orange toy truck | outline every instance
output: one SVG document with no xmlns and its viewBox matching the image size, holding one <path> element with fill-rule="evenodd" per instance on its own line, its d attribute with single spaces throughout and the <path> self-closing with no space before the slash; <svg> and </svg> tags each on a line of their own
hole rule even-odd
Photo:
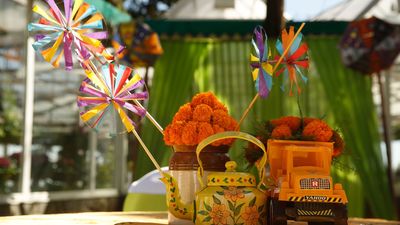
<svg viewBox="0 0 400 225">
<path fill-rule="evenodd" d="M 286 225 L 288 220 L 306 221 L 310 224 L 324 224 L 347 225 L 347 198 L 341 184 L 333 184 L 330 171 L 333 147 L 333 143 L 327 142 L 301 141 L 273 140 L 268 140 L 268 157 L 270 168 L 270 176 L 275 184 L 270 190 L 268 225 Z"/>
</svg>

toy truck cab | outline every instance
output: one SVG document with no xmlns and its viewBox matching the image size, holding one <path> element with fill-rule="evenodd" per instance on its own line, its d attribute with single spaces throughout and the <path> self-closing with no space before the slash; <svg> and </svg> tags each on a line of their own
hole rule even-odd
<svg viewBox="0 0 400 225">
<path fill-rule="evenodd" d="M 270 191 L 270 199 L 269 224 L 274 225 L 287 224 L 287 220 L 290 219 L 301 221 L 306 221 L 310 224 L 347 224 L 347 209 L 346 211 L 347 198 L 341 184 L 333 184 L 330 174 L 331 163 L 333 147 L 333 143 L 326 142 L 302 141 L 268 140 L 268 157 L 270 168 L 270 176 L 274 182 L 274 186 Z"/>
</svg>

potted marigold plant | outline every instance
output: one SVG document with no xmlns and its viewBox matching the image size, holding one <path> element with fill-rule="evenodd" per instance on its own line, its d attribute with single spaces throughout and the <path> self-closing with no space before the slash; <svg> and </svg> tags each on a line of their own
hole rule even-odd
<svg viewBox="0 0 400 225">
<path fill-rule="evenodd" d="M 324 121 L 320 119 L 307 117 L 303 118 L 292 116 L 287 116 L 267 121 L 259 131 L 258 130 L 257 136 L 267 147 L 268 139 L 289 140 L 314 141 L 323 142 L 332 142 L 334 148 L 332 153 L 332 157 L 337 157 L 344 151 L 344 142 L 339 132 L 333 129 Z M 246 150 L 246 157 L 250 162 L 254 163 L 260 158 L 262 154 L 256 146 L 249 145 Z"/>
<path fill-rule="evenodd" d="M 196 94 L 190 102 L 183 105 L 174 116 L 172 122 L 166 128 L 164 132 L 164 140 L 166 145 L 173 146 L 174 151 L 169 164 L 170 174 L 177 180 L 183 202 L 192 202 L 200 186 L 197 180 L 197 172 L 198 164 L 195 151 L 198 144 L 207 137 L 217 133 L 236 129 L 238 123 L 228 113 L 228 109 L 218 100 L 214 94 L 210 92 Z M 234 141 L 230 139 L 223 140 L 214 142 L 203 151 L 200 156 L 204 164 L 204 168 L 206 173 L 210 171 L 225 171 L 225 163 L 230 160 L 226 154 L 230 144 Z M 185 220 L 181 220 L 169 214 L 169 224 L 193 224 Z"/>
</svg>

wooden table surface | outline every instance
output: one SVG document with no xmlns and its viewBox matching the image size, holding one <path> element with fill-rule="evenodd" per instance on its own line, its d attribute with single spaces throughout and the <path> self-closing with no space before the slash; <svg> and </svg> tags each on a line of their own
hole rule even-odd
<svg viewBox="0 0 400 225">
<path fill-rule="evenodd" d="M 69 224 L 78 225 L 157 225 L 168 224 L 167 219 L 167 213 L 137 212 L 96 212 L 94 213 L 81 213 L 59 214 L 34 215 L 6 217 L 0 217 L 0 225 L 65 225 Z M 349 225 L 400 225 L 400 222 L 377 219 L 367 219 L 351 218 L 349 221 Z M 294 225 L 306 224 L 308 223 L 291 221 L 287 224 Z"/>
</svg>

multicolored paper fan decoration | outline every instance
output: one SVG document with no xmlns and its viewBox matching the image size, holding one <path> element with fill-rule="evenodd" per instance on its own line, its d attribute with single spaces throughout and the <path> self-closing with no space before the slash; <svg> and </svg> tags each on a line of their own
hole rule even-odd
<svg viewBox="0 0 400 225">
<path fill-rule="evenodd" d="M 283 58 L 280 65 L 281 68 L 276 72 L 276 77 L 283 73 L 286 80 L 290 79 L 290 90 L 289 94 L 293 95 L 292 89 L 294 84 L 297 89 L 297 93 L 300 94 L 301 90 L 298 83 L 298 79 L 296 74 L 299 74 L 301 78 L 304 82 L 307 82 L 307 77 L 303 73 L 301 69 L 305 69 L 309 67 L 309 62 L 307 54 L 308 47 L 305 43 L 301 43 L 302 41 L 302 35 L 300 32 L 296 38 L 295 36 L 294 28 L 292 25 L 287 33 L 286 28 L 282 30 L 281 40 L 277 40 L 276 45 L 277 50 L 279 55 L 274 58 L 277 60 L 283 55 L 285 49 L 291 48 Z M 289 45 L 293 39 L 292 45 L 290 47 Z"/>
<path fill-rule="evenodd" d="M 134 74 L 131 76 L 133 70 L 130 68 L 122 65 L 116 66 L 113 64 L 107 64 L 102 66 L 100 75 L 98 76 L 91 71 L 87 70 L 86 72 L 87 78 L 81 83 L 80 90 L 82 96 L 78 96 L 77 103 L 80 108 L 83 109 L 80 113 L 81 120 L 88 124 L 93 128 L 95 128 L 99 125 L 106 114 L 113 110 L 117 112 L 127 132 L 131 132 L 134 131 L 136 125 L 129 117 L 125 111 L 125 109 L 141 117 L 146 114 L 146 110 L 142 107 L 137 106 L 134 102 L 136 100 L 143 100 L 148 98 L 148 94 L 147 91 L 139 91 L 139 88 L 143 86 L 144 82 L 138 74 Z"/>
<path fill-rule="evenodd" d="M 113 44 L 115 49 L 119 49 L 121 45 L 127 47 L 118 57 L 123 59 L 128 62 L 132 65 L 136 67 L 145 67 L 154 66 L 156 61 L 163 52 L 163 50 L 157 33 L 151 30 L 150 26 L 144 23 L 138 22 L 134 22 L 130 23 L 124 23 L 119 26 L 118 31 L 114 36 Z"/>
<path fill-rule="evenodd" d="M 103 16 L 97 12 L 95 8 L 86 3 L 81 0 L 64 0 L 64 15 L 53 0 L 46 0 L 50 8 L 46 10 L 37 5 L 33 6 L 33 11 L 42 16 L 37 23 L 30 23 L 27 30 L 37 32 L 36 41 L 33 45 L 33 48 L 41 53 L 45 60 L 51 63 L 55 67 L 59 67 L 60 59 L 64 56 L 66 70 L 71 70 L 73 66 L 72 47 L 76 48 L 79 57 L 86 59 L 90 58 L 90 53 L 95 53 L 102 54 L 108 59 L 113 58 L 104 51 L 104 47 L 98 39 L 103 39 L 107 37 L 107 32 L 103 31 Z"/>
<path fill-rule="evenodd" d="M 250 57 L 251 65 L 253 69 L 252 75 L 255 82 L 256 89 L 260 96 L 263 98 L 267 97 L 272 88 L 272 76 L 273 68 L 268 59 L 270 55 L 269 51 L 268 46 L 267 36 L 263 27 L 257 26 L 254 30 L 253 34 L 252 43 L 256 57 L 252 53 Z"/>
</svg>

